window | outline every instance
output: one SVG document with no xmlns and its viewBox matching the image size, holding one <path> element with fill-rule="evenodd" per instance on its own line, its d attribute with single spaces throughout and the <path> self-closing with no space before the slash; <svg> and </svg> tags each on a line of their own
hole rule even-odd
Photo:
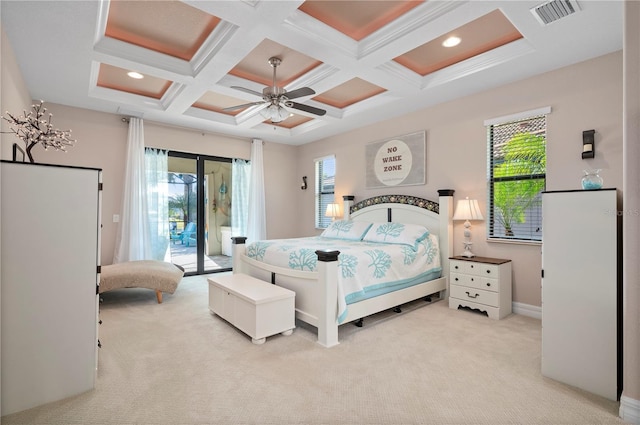
<svg viewBox="0 0 640 425">
<path fill-rule="evenodd" d="M 327 228 L 331 222 L 332 218 L 325 216 L 327 205 L 334 202 L 335 170 L 335 156 L 329 156 L 315 160 L 315 173 L 316 177 L 315 198 L 315 224 L 316 228 Z"/>
<path fill-rule="evenodd" d="M 533 242 L 542 241 L 542 216 L 541 193 L 545 188 L 546 166 L 546 114 L 550 112 L 550 107 L 492 120 L 486 122 L 488 146 L 488 208 L 487 233 L 489 240 L 507 240 Z"/>
</svg>

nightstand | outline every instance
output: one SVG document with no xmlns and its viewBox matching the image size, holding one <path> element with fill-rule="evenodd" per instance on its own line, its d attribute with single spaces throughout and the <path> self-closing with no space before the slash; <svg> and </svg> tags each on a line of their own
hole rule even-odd
<svg viewBox="0 0 640 425">
<path fill-rule="evenodd" d="M 450 258 L 450 271 L 449 282 L 450 286 L 449 307 L 455 309 L 462 306 L 486 312 L 491 319 L 501 319 L 512 313 L 511 260 L 482 257 L 469 257 L 456 256 Z"/>
</svg>

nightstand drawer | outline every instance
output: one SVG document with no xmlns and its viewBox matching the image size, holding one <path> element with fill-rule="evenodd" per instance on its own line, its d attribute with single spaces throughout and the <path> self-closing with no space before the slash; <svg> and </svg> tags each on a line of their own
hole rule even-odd
<svg viewBox="0 0 640 425">
<path fill-rule="evenodd" d="M 499 275 L 499 265 L 489 264 L 480 263 L 471 261 L 466 261 L 450 260 L 450 271 L 456 273 L 472 274 L 478 276 L 488 277 L 497 279 Z"/>
<path fill-rule="evenodd" d="M 499 307 L 499 296 L 497 292 L 492 292 L 471 287 L 452 285 L 450 288 L 451 292 L 450 296 L 457 299 L 470 301 L 477 303 L 495 307 Z"/>
<path fill-rule="evenodd" d="M 498 279 L 487 278 L 483 276 L 479 276 L 467 274 L 455 273 L 450 273 L 452 285 L 458 285 L 467 286 L 479 289 L 495 292 L 499 292 L 500 288 Z"/>
</svg>

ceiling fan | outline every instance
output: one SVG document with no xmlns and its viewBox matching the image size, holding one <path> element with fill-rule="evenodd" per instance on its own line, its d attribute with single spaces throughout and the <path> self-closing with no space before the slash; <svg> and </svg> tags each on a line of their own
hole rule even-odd
<svg viewBox="0 0 640 425">
<path fill-rule="evenodd" d="M 272 57 L 267 61 L 273 69 L 273 81 L 272 86 L 268 86 L 263 89 L 262 93 L 246 88 L 238 86 L 232 86 L 232 88 L 262 97 L 262 101 L 253 102 L 234 106 L 222 109 L 225 111 L 231 111 L 257 105 L 264 105 L 260 110 L 261 115 L 275 123 L 281 122 L 287 118 L 290 114 L 284 107 L 296 109 L 320 116 L 326 115 L 326 110 L 295 102 L 291 100 L 302 97 L 315 94 L 314 90 L 308 87 L 304 87 L 287 92 L 285 89 L 276 85 L 276 67 L 282 63 L 281 58 Z"/>
</svg>

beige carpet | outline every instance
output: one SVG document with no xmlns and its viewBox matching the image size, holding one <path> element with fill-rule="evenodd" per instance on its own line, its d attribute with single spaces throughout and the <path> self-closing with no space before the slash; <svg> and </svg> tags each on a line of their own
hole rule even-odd
<svg viewBox="0 0 640 425">
<path fill-rule="evenodd" d="M 449 310 L 443 301 L 427 304 L 422 300 L 405 305 L 401 314 L 386 312 L 367 319 L 362 329 L 349 324 L 340 327 L 341 345 L 327 350 L 316 343 L 312 328 L 299 323 L 292 336 L 271 336 L 264 345 L 253 345 L 248 337 L 208 311 L 208 289 L 205 276 L 185 277 L 174 295 L 166 295 L 162 304 L 157 304 L 153 291 L 141 289 L 120 290 L 104 294 L 101 310 L 99 369 L 96 389 L 72 398 L 4 417 L 1 424 L 386 424 L 623 424 L 617 416 L 618 404 L 540 376 L 540 321 L 515 314 L 498 322 L 468 311 Z"/>
</svg>

